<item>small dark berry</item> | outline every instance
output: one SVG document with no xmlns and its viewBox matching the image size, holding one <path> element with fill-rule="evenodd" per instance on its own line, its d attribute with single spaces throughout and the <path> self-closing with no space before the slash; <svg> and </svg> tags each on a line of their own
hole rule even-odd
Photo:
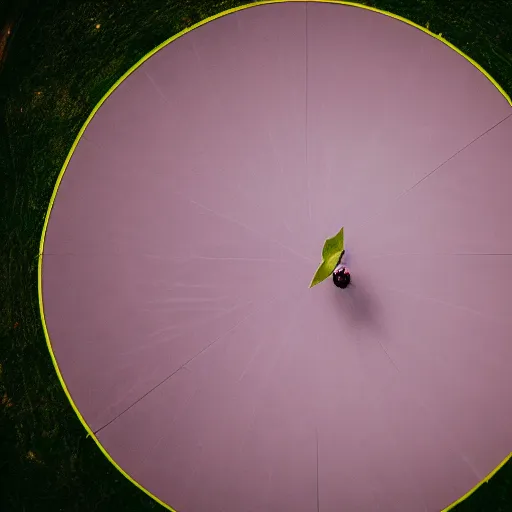
<svg viewBox="0 0 512 512">
<path fill-rule="evenodd" d="M 342 268 L 336 269 L 333 273 L 333 281 L 336 286 L 343 289 L 347 288 L 350 283 L 351 276 L 347 269 L 344 267 L 340 267 Z"/>
</svg>

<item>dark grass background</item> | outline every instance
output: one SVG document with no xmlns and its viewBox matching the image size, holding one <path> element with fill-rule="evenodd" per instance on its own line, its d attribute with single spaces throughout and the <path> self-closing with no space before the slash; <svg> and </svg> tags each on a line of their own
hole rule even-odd
<svg viewBox="0 0 512 512">
<path fill-rule="evenodd" d="M 75 511 L 139 511 L 163 509 L 122 476 L 106 459 L 86 433 L 67 400 L 53 368 L 40 322 L 37 292 L 37 257 L 44 218 L 55 181 L 77 133 L 95 105 L 118 78 L 150 50 L 180 30 L 211 15 L 248 2 L 203 0 L 104 0 L 77 1 L 54 0 L 0 0 L 0 398 L 0 512 Z M 364 3 L 399 14 L 440 34 L 483 66 L 508 93 L 512 96 L 512 0 L 372 0 Z M 510 462 L 487 484 L 456 508 L 457 512 L 480 511 L 485 512 L 512 511 L 512 466 Z"/>
</svg>

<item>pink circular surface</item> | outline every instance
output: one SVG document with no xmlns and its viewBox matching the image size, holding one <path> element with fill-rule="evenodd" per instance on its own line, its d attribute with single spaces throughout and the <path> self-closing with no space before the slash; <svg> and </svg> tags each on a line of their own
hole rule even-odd
<svg viewBox="0 0 512 512">
<path fill-rule="evenodd" d="M 245 512 L 436 511 L 448 506 L 475 486 L 511 451 L 512 272 L 511 123 L 511 106 L 484 74 L 450 47 L 398 19 L 355 7 L 321 3 L 285 3 L 250 7 L 202 25 L 161 49 L 129 76 L 101 106 L 78 143 L 57 192 L 45 238 L 42 277 L 44 316 L 52 349 L 73 402 L 105 450 L 130 477 L 177 512 Z M 309 290 L 325 240 L 343 227 L 353 286 L 341 291 L 328 280 Z"/>
</svg>

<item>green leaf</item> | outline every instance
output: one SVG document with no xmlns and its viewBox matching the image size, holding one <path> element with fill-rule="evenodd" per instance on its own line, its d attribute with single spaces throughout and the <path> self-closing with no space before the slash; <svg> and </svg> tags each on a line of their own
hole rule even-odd
<svg viewBox="0 0 512 512">
<path fill-rule="evenodd" d="M 326 240 L 322 252 L 323 261 L 318 268 L 310 284 L 310 288 L 323 281 L 331 275 L 335 269 L 344 250 L 344 230 L 342 227 L 341 230 L 333 237 Z"/>
</svg>

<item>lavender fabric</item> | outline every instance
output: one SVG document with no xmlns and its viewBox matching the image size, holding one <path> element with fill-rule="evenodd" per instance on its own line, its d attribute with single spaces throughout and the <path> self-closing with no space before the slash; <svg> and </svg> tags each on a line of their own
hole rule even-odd
<svg viewBox="0 0 512 512">
<path fill-rule="evenodd" d="M 470 490 L 511 452 L 512 287 L 511 110 L 507 101 L 479 70 L 448 46 L 400 20 L 352 6 L 294 2 L 251 7 L 203 24 L 160 50 L 127 78 L 103 104 L 83 134 L 61 182 L 48 225 L 42 271 L 44 313 L 54 354 L 75 405 L 108 454 L 138 483 L 178 512 L 240 512 L 439 511 Z M 343 227 L 353 286 L 341 291 L 329 279 L 310 290 L 308 285 L 321 259 L 322 242 Z"/>
</svg>

